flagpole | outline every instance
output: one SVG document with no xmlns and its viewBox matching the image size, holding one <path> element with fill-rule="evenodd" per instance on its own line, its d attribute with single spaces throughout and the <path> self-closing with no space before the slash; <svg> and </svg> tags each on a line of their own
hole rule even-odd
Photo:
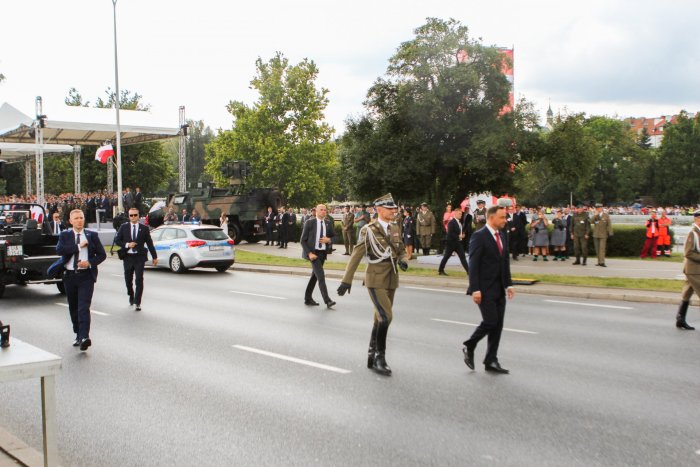
<svg viewBox="0 0 700 467">
<path fill-rule="evenodd" d="M 112 0 L 113 6 L 114 36 L 114 50 L 115 72 L 115 96 L 114 100 L 116 113 L 116 138 L 117 180 L 118 202 L 118 212 L 120 213 L 124 212 L 122 193 L 122 168 L 121 153 L 120 104 L 119 99 L 120 99 L 118 75 L 117 35 L 116 16 L 116 6 L 117 0 Z"/>
</svg>

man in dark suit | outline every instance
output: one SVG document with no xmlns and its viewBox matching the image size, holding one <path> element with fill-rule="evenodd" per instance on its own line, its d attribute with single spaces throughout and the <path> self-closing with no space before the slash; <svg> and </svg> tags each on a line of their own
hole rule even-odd
<svg viewBox="0 0 700 467">
<path fill-rule="evenodd" d="M 289 219 L 290 217 L 286 209 L 282 206 L 278 219 L 278 236 L 279 244 L 278 248 L 287 248 L 289 229 Z"/>
<path fill-rule="evenodd" d="M 139 210 L 139 214 L 143 212 L 143 195 L 141 192 L 140 186 L 135 188 L 136 191 L 134 195 L 134 207 L 135 207 Z"/>
<path fill-rule="evenodd" d="M 141 311 L 141 302 L 144 288 L 143 283 L 144 266 L 147 259 L 147 252 L 150 252 L 155 267 L 158 263 L 157 254 L 148 227 L 139 223 L 140 212 L 134 207 L 129 210 L 129 222 L 121 225 L 115 239 L 115 244 L 121 248 L 126 250 L 126 254 L 123 260 L 124 274 L 125 282 L 130 305 L 136 305 L 136 311 Z M 135 292 L 133 287 L 134 279 L 134 274 L 136 287 Z"/>
<path fill-rule="evenodd" d="M 506 224 L 506 209 L 502 206 L 493 206 L 487 210 L 487 224 L 473 234 L 470 243 L 469 271 L 469 287 L 467 294 L 472 296 L 474 302 L 478 305 L 482 315 L 482 321 L 468 340 L 463 343 L 464 361 L 470 369 L 474 369 L 474 351 L 478 342 L 484 337 L 488 335 L 488 345 L 484 363 L 486 371 L 495 373 L 508 374 L 508 370 L 500 366 L 497 354 L 503 327 L 506 304 L 506 296 L 510 299 L 514 297 L 509 261 L 507 237 L 502 231 Z"/>
<path fill-rule="evenodd" d="M 309 260 L 312 267 L 312 274 L 309 280 L 305 293 L 305 305 L 314 306 L 320 305 L 314 301 L 312 295 L 317 282 L 326 306 L 330 309 L 337 303 L 331 299 L 328 293 L 325 281 L 325 273 L 323 268 L 334 233 L 333 221 L 327 218 L 327 207 L 320 203 L 316 208 L 316 217 L 310 219 L 304 224 L 300 241 L 302 248 L 302 258 Z"/>
<path fill-rule="evenodd" d="M 50 230 L 49 228 L 51 234 L 57 236 L 63 231 L 67 228 L 66 224 L 62 221 L 58 212 L 54 212 L 52 218 L 53 219 L 49 222 Z"/>
<path fill-rule="evenodd" d="M 272 207 L 268 207 L 264 220 L 266 235 L 266 246 L 274 244 L 273 232 L 274 230 L 276 213 L 274 211 Z"/>
<path fill-rule="evenodd" d="M 60 233 L 56 248 L 58 255 L 62 256 L 62 262 L 65 269 L 64 276 L 64 282 L 71 320 L 76 337 L 73 346 L 79 346 L 81 351 L 85 351 L 92 343 L 89 336 L 90 330 L 90 307 L 95 284 L 98 273 L 98 265 L 106 259 L 106 253 L 97 233 L 84 229 L 85 220 L 84 213 L 78 209 L 73 209 L 70 214 L 70 222 L 73 228 Z"/>
<path fill-rule="evenodd" d="M 463 226 L 460 220 L 462 217 L 462 211 L 460 206 L 456 206 L 453 211 L 453 218 L 448 222 L 445 243 L 445 248 L 444 255 L 438 269 L 439 275 L 447 275 L 444 269 L 453 252 L 456 252 L 459 259 L 463 267 L 468 274 L 469 270 L 462 242 L 464 238 L 465 234 L 463 230 Z"/>
</svg>

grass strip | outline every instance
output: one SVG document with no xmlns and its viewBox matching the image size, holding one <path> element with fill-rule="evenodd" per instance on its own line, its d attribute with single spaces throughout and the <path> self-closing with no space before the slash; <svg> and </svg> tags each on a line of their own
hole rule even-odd
<svg viewBox="0 0 700 467">
<path fill-rule="evenodd" d="M 532 274 L 518 273 L 516 277 L 524 279 L 533 279 L 545 284 L 550 284 L 613 288 L 619 288 L 651 291 L 674 292 L 680 292 L 684 282 L 680 280 L 656 279 L 643 279 L 604 277 L 576 276 L 541 274 Z M 252 252 L 239 249 L 236 252 L 236 263 L 277 266 L 308 267 L 308 261 L 300 258 L 290 258 L 261 253 Z M 415 276 L 437 277 L 436 268 L 410 267 L 408 271 L 400 274 Z M 328 270 L 344 270 L 347 263 L 327 261 L 323 267 Z M 449 278 L 466 278 L 466 272 L 459 270 L 449 270 Z M 358 271 L 366 271 L 366 263 L 362 262 L 358 267 Z"/>
</svg>

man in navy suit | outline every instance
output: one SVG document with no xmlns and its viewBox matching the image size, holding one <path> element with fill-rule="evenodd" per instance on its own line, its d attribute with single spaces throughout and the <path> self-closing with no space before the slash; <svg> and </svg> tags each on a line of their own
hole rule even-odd
<svg viewBox="0 0 700 467">
<path fill-rule="evenodd" d="M 71 320 L 76 337 L 73 346 L 79 346 L 81 351 L 85 351 L 92 343 L 89 336 L 91 320 L 90 313 L 90 307 L 98 271 L 98 265 L 106 259 L 106 253 L 97 233 L 90 231 L 84 230 L 85 219 L 83 211 L 79 209 L 75 209 L 70 212 L 70 222 L 73 228 L 61 232 L 57 244 L 57 253 L 62 256 L 64 269 L 64 282 Z"/>
<path fill-rule="evenodd" d="M 475 232 L 470 240 L 469 275 L 469 288 L 467 293 L 479 307 L 483 320 L 468 340 L 463 343 L 464 361 L 470 369 L 474 370 L 474 351 L 478 342 L 484 337 L 488 335 L 488 345 L 484 363 L 486 371 L 495 373 L 508 374 L 508 370 L 500 366 L 497 354 L 503 327 L 506 304 L 506 296 L 511 300 L 514 295 L 510 270 L 507 237 L 502 231 L 507 222 L 505 206 L 493 206 L 487 210 L 487 222 L 485 227 Z"/>
<path fill-rule="evenodd" d="M 447 275 L 444 269 L 453 252 L 456 252 L 464 269 L 468 274 L 469 270 L 462 242 L 465 235 L 461 221 L 462 215 L 462 210 L 460 206 L 457 206 L 453 211 L 453 218 L 448 222 L 447 229 L 444 255 L 438 269 L 439 275 Z"/>
<path fill-rule="evenodd" d="M 311 306 L 320 305 L 313 300 L 312 294 L 317 282 L 326 306 L 330 309 L 337 303 L 331 299 L 328 293 L 325 281 L 325 274 L 323 266 L 330 248 L 334 234 L 333 221 L 326 218 L 327 210 L 325 205 L 319 204 L 316 209 L 316 217 L 311 218 L 304 224 L 300 242 L 303 250 L 302 257 L 310 261 L 312 268 L 312 274 L 309 280 L 305 293 L 305 304 Z"/>
<path fill-rule="evenodd" d="M 129 222 L 121 225 L 115 239 L 115 244 L 127 251 L 123 260 L 124 272 L 124 276 L 130 305 L 136 305 L 136 311 L 141 311 L 141 301 L 144 287 L 143 282 L 144 267 L 147 259 L 147 253 L 149 250 L 155 267 L 158 263 L 157 254 L 148 227 L 139 223 L 139 218 L 140 214 L 138 208 L 134 207 L 129 210 Z M 134 274 L 136 289 L 134 292 Z"/>
<path fill-rule="evenodd" d="M 50 226 L 50 234 L 57 236 L 64 230 L 66 230 L 67 227 L 64 222 L 60 219 L 60 215 L 58 212 L 54 212 L 52 216 L 52 221 L 49 222 Z"/>
</svg>

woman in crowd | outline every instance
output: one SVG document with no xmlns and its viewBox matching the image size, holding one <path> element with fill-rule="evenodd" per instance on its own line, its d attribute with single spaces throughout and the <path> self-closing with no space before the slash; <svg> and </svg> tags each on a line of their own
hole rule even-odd
<svg viewBox="0 0 700 467">
<path fill-rule="evenodd" d="M 404 208 L 403 229 L 403 240 L 406 250 L 408 260 L 411 260 L 413 252 L 415 239 L 416 239 L 415 232 L 415 224 L 414 220 L 412 216 L 412 210 L 408 208 Z"/>
<path fill-rule="evenodd" d="M 562 217 L 562 210 L 557 208 L 555 219 L 552 220 L 553 229 L 551 237 L 551 244 L 554 250 L 554 261 L 560 260 L 561 261 L 565 261 L 566 249 L 566 222 Z"/>
<path fill-rule="evenodd" d="M 533 234 L 533 252 L 534 256 L 533 261 L 537 261 L 540 253 L 543 257 L 543 261 L 548 261 L 547 255 L 549 243 L 548 222 L 545 216 L 544 210 L 540 210 L 537 214 L 537 217 L 531 222 L 530 227 Z"/>
<path fill-rule="evenodd" d="M 220 226 L 222 230 L 226 233 L 228 233 L 228 217 L 226 213 L 222 211 L 219 221 L 220 221 Z"/>
</svg>

